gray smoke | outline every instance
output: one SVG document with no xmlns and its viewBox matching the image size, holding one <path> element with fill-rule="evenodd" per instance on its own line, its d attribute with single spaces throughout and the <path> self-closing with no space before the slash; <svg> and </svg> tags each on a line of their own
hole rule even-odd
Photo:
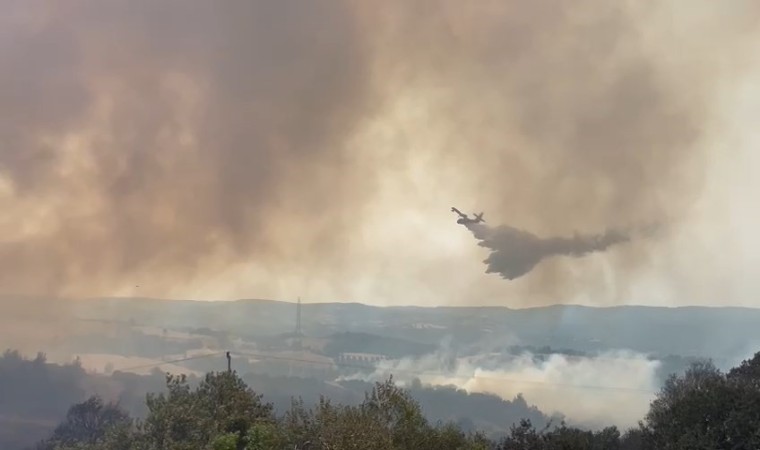
<svg viewBox="0 0 760 450">
<path fill-rule="evenodd" d="M 209 298 L 228 288 L 235 295 L 265 295 L 301 283 L 324 287 L 296 291 L 314 299 L 314 289 L 338 297 L 378 302 L 428 290 L 437 303 L 451 301 L 457 261 L 417 238 L 434 221 L 429 199 L 476 195 L 495 218 L 546 236 L 618 227 L 647 220 L 682 221 L 701 194 L 704 173 L 725 150 L 708 145 L 721 89 L 747 68 L 734 62 L 755 54 L 757 2 L 612 2 L 600 0 L 475 1 L 231 0 L 118 0 L 108 1 L 0 0 L 0 203 L 0 284 L 2 292 L 73 297 L 119 294 L 205 297 L 192 286 L 209 284 Z M 613 267 L 621 279 L 650 261 L 649 248 L 630 246 Z M 387 245 L 371 247 L 397 227 L 403 229 L 403 259 Z M 570 291 L 568 280 L 548 272 L 534 290 Z M 375 209 L 385 212 L 394 207 L 393 219 L 378 226 Z M 409 231 L 416 221 L 399 215 L 420 210 L 420 232 Z M 402 285 L 425 278 L 415 290 Z M 496 209 L 509 198 L 509 209 Z"/>
<path fill-rule="evenodd" d="M 554 256 L 562 256 L 581 257 L 592 252 L 604 251 L 611 246 L 629 241 L 629 236 L 622 232 L 614 230 L 609 230 L 599 235 L 576 235 L 571 238 L 561 237 L 541 238 L 529 232 L 512 227 L 503 225 L 494 228 L 481 224 L 468 224 L 467 227 L 479 241 L 480 246 L 490 249 L 491 253 L 484 262 L 489 266 L 485 273 L 499 273 L 503 278 L 511 280 L 521 277 L 529 272 L 544 259 Z"/>
</svg>

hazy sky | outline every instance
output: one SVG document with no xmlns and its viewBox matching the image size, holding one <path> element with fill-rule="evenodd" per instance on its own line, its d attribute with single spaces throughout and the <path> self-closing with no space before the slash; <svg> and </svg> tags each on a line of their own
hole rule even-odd
<svg viewBox="0 0 760 450">
<path fill-rule="evenodd" d="M 72 2 L 0 0 L 0 207 L 0 285 L 4 292 L 74 296 L 129 295 L 216 299 L 247 297 L 398 304 L 495 304 L 515 307 L 565 302 L 592 304 L 738 304 L 760 306 L 760 279 L 754 276 L 760 253 L 758 195 L 760 95 L 759 8 L 755 0 L 673 0 L 658 2 L 587 0 L 496 1 L 321 1 L 81 0 Z M 487 253 L 449 210 L 452 205 L 468 212 L 483 211 L 489 224 L 513 226 L 543 237 L 600 233 L 609 228 L 661 225 L 660 232 L 580 259 L 550 258 L 526 276 L 510 281 L 485 273 Z"/>
</svg>

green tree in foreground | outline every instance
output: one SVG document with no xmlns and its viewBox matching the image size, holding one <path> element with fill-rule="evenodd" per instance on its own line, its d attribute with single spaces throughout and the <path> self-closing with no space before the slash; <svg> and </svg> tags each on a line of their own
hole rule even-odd
<svg viewBox="0 0 760 450">
<path fill-rule="evenodd" d="M 710 362 L 695 363 L 680 377 L 670 376 L 658 396 L 652 403 L 643 425 L 645 441 L 650 448 L 665 449 L 712 449 L 716 450 L 751 449 L 760 448 L 760 352 L 750 360 L 745 361 L 727 374 L 723 374 Z"/>
<path fill-rule="evenodd" d="M 262 422 L 274 422 L 272 405 L 261 402 L 261 395 L 254 394 L 235 373 L 221 372 L 207 374 L 195 390 L 191 390 L 184 376 L 167 375 L 167 386 L 168 394 L 149 395 L 147 399 L 149 414 L 141 428 L 144 439 L 157 449 L 169 448 L 179 450 L 193 450 L 206 447 L 215 442 L 222 436 L 236 436 L 238 444 L 237 449 L 243 449 L 246 438 L 252 426 Z"/>
<path fill-rule="evenodd" d="M 128 435 L 132 425 L 132 421 L 127 414 L 114 404 L 105 404 L 99 397 L 95 396 L 71 407 L 62 423 L 55 429 L 51 438 L 36 446 L 40 450 L 52 450 L 62 448 L 84 448 L 101 443 L 112 438 Z M 110 446 L 114 450 L 127 447 Z"/>
<path fill-rule="evenodd" d="M 577 449 L 600 450 L 617 450 L 621 448 L 620 434 L 616 427 L 609 427 L 597 432 L 589 431 L 567 426 L 563 423 L 552 429 L 548 427 L 540 431 L 536 430 L 529 420 L 522 420 L 520 424 L 511 428 L 511 433 L 497 446 L 497 450 L 547 450 L 562 449 L 573 450 Z"/>
</svg>

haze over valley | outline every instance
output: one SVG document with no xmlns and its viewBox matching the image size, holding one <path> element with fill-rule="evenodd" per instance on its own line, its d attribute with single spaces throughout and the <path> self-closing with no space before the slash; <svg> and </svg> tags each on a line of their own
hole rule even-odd
<svg viewBox="0 0 760 450">
<path fill-rule="evenodd" d="M 522 309 L 491 307 L 378 307 L 354 303 L 301 304 L 300 334 L 298 330 L 298 303 L 264 300 L 213 302 L 128 298 L 102 298 L 70 302 L 71 316 L 60 318 L 47 341 L 17 342 L 26 357 L 33 358 L 37 349 L 45 348 L 48 363 L 68 364 L 77 359 L 88 376 L 76 382 L 81 392 L 96 393 L 131 406 L 135 415 L 145 414 L 139 396 L 161 387 L 164 371 L 200 376 L 205 372 L 226 369 L 226 351 L 231 351 L 232 367 L 244 375 L 254 389 L 261 389 L 280 410 L 286 411 L 293 395 L 315 405 L 321 394 L 346 403 L 358 403 L 372 383 L 393 376 L 401 386 L 409 387 L 433 420 L 456 420 L 499 437 L 508 431 L 510 425 L 529 415 L 538 426 L 563 417 L 570 424 L 597 429 L 613 424 L 623 428 L 636 425 L 669 374 L 683 372 L 691 362 L 712 358 L 719 367 L 730 368 L 753 354 L 760 340 L 760 310 L 741 308 L 688 308 L 559 306 Z M 29 321 L 24 324 L 26 331 L 46 328 L 54 323 Z M 41 438 L 50 428 L 43 426 L 29 436 Z M 52 413 L 43 419 L 54 422 L 57 417 Z M 17 381 L 21 391 L 26 382 Z"/>
</svg>

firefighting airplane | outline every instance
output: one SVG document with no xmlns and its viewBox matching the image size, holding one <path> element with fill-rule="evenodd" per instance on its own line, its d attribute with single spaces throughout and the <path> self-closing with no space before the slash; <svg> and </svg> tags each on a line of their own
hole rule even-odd
<svg viewBox="0 0 760 450">
<path fill-rule="evenodd" d="M 483 212 L 478 214 L 474 214 L 474 218 L 469 218 L 468 215 L 463 213 L 456 208 L 452 206 L 451 211 L 456 213 L 461 217 L 457 221 L 458 224 L 464 224 L 462 225 L 471 224 L 482 222 L 486 222 L 483 218 Z"/>
</svg>

